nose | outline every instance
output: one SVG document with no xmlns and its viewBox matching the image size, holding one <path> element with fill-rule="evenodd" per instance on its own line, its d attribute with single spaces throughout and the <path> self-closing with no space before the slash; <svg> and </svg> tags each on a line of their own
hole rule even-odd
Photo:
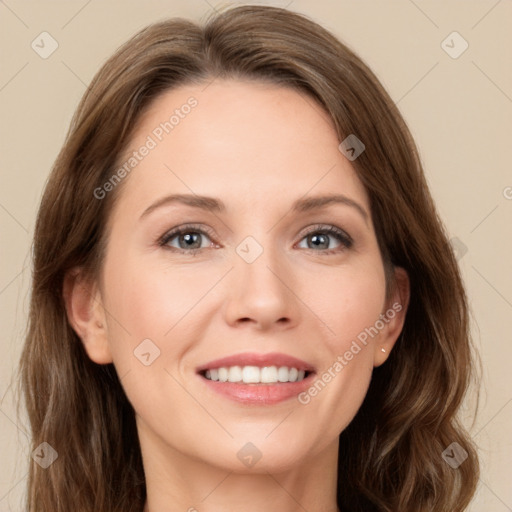
<svg viewBox="0 0 512 512">
<path fill-rule="evenodd" d="M 237 327 L 247 326 L 262 331 L 275 328 L 286 330 L 298 324 L 300 317 L 300 300 L 295 291 L 296 286 L 290 264 L 286 262 L 284 256 L 265 248 L 262 253 L 256 260 L 249 263 L 235 253 L 234 258 L 234 268 L 230 275 L 228 298 L 225 304 L 225 315 L 226 321 L 230 326 Z"/>
</svg>

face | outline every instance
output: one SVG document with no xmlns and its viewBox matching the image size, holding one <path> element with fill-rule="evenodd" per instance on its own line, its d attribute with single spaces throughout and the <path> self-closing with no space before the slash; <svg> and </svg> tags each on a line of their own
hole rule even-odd
<svg viewBox="0 0 512 512">
<path fill-rule="evenodd" d="M 384 361 L 399 332 L 400 307 L 385 299 L 385 274 L 370 213 L 369 199 L 349 160 L 338 150 L 339 142 L 331 120 L 312 99 L 288 88 L 250 82 L 216 80 L 210 85 L 180 87 L 159 97 L 141 119 L 121 166 L 132 154 L 132 166 L 120 186 L 118 200 L 108 222 L 109 237 L 98 294 L 102 306 L 104 335 L 89 335 L 85 344 L 91 358 L 99 362 L 113 361 L 128 397 L 135 410 L 141 443 L 161 456 L 187 457 L 230 470 L 244 471 L 243 460 L 247 455 L 263 456 L 256 467 L 261 471 L 288 467 L 334 448 L 340 433 L 354 417 L 367 392 L 373 368 Z"/>
</svg>

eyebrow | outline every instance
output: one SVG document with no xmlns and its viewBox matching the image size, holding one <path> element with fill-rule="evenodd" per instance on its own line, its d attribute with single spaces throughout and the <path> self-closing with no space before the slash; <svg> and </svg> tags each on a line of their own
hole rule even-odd
<svg viewBox="0 0 512 512">
<path fill-rule="evenodd" d="M 226 207 L 222 201 L 216 198 L 191 194 L 174 194 L 163 197 L 152 204 L 142 213 L 140 219 L 142 219 L 158 208 L 172 204 L 178 203 L 205 210 L 217 212 L 221 213 L 226 211 Z M 333 194 L 299 199 L 294 202 L 291 209 L 293 211 L 302 213 L 324 208 L 332 204 L 342 204 L 353 208 L 358 211 L 367 224 L 368 218 L 368 214 L 364 207 L 352 199 L 342 194 Z"/>
</svg>

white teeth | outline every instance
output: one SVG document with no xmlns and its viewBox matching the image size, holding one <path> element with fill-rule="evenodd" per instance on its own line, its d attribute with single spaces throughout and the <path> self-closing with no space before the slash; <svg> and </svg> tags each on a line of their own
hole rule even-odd
<svg viewBox="0 0 512 512">
<path fill-rule="evenodd" d="M 231 382 L 240 382 L 242 379 L 242 368 L 239 366 L 234 366 L 229 368 L 228 377 L 228 381 Z"/>
<path fill-rule="evenodd" d="M 243 382 L 244 384 L 261 383 L 270 384 L 279 382 L 281 383 L 302 381 L 305 377 L 305 370 L 299 370 L 294 367 L 288 367 L 284 366 L 280 367 L 274 366 L 261 367 L 253 366 L 233 366 L 231 367 L 221 367 L 217 369 L 208 369 L 205 373 L 205 377 L 210 380 L 224 382 L 229 382 L 238 383 Z"/>
<path fill-rule="evenodd" d="M 289 372 L 287 367 L 280 367 L 278 370 L 278 378 L 279 382 L 288 382 L 288 376 Z"/>
<path fill-rule="evenodd" d="M 263 367 L 261 370 L 261 382 L 264 383 L 276 383 L 278 380 L 277 368 L 274 366 L 270 366 L 272 367 Z"/>
<path fill-rule="evenodd" d="M 242 379 L 244 383 L 257 383 L 261 382 L 260 379 L 260 368 L 255 366 L 244 366 L 242 370 Z"/>
</svg>

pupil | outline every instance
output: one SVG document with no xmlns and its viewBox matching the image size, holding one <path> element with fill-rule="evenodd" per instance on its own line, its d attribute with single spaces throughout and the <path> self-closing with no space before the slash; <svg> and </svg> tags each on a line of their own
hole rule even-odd
<svg viewBox="0 0 512 512">
<path fill-rule="evenodd" d="M 197 245 L 198 235 L 197 233 L 193 234 L 188 234 L 182 235 L 182 239 L 184 239 L 188 248 L 190 248 L 195 242 Z"/>
<path fill-rule="evenodd" d="M 322 248 L 328 248 L 328 240 L 326 236 L 326 235 L 321 234 L 319 235 L 313 235 L 311 239 L 312 243 L 317 247 L 319 247 L 319 245 L 323 245 L 326 246 Z"/>
</svg>

